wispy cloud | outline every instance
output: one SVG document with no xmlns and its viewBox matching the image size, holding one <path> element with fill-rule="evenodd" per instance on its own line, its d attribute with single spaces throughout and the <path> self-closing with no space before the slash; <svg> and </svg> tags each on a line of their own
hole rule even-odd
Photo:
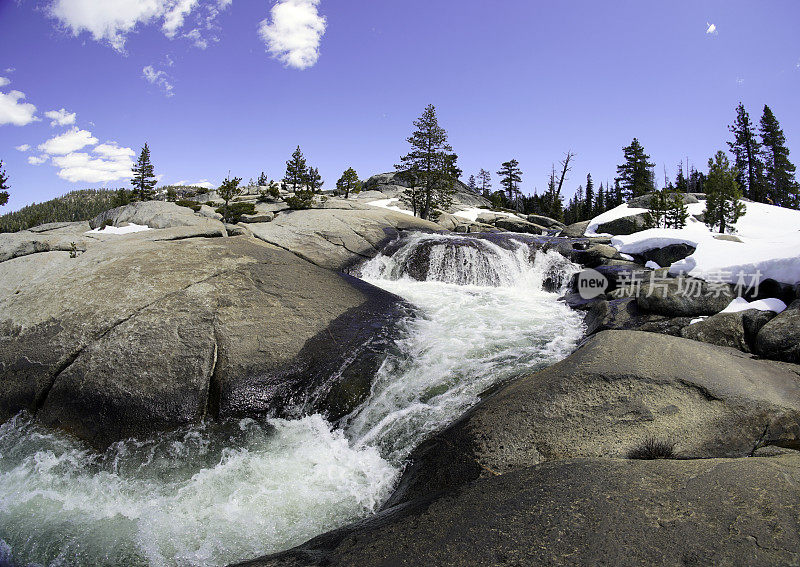
<svg viewBox="0 0 800 567">
<path fill-rule="evenodd" d="M 318 13 L 319 0 L 279 0 L 271 9 L 270 18 L 263 20 L 260 25 L 259 32 L 271 56 L 282 62 L 286 66 L 301 70 L 314 66 L 319 58 L 319 47 L 327 25 L 326 18 Z"/>
<path fill-rule="evenodd" d="M 77 127 L 73 128 L 62 134 L 53 137 L 38 146 L 39 150 L 50 155 L 62 155 L 71 153 L 90 145 L 94 145 L 98 143 L 98 139 L 93 136 L 88 130 L 82 130 Z"/>
<path fill-rule="evenodd" d="M 76 121 L 76 113 L 69 113 L 63 107 L 59 110 L 47 111 L 44 115 L 51 120 L 51 127 L 62 126 L 66 126 L 74 124 Z"/>
<path fill-rule="evenodd" d="M 100 1 L 81 0 L 49 0 L 47 11 L 50 16 L 59 22 L 64 29 L 76 36 L 87 32 L 97 41 L 106 42 L 118 51 L 124 52 L 127 36 L 139 26 L 144 26 L 161 21 L 161 30 L 170 39 L 174 38 L 190 18 L 199 35 L 201 30 L 211 30 L 218 15 L 231 4 L 232 0 L 107 0 Z"/>
<path fill-rule="evenodd" d="M 8 78 L 4 77 L 0 77 L 0 87 L 6 86 L 10 84 L 11 81 Z"/>
<path fill-rule="evenodd" d="M 16 146 L 15 149 L 21 152 L 25 152 L 29 151 L 31 146 L 28 144 L 21 144 L 23 145 Z"/>
<path fill-rule="evenodd" d="M 170 83 L 169 76 L 165 71 L 155 69 L 151 64 L 143 68 L 143 77 L 150 83 L 160 88 L 168 98 L 174 95 L 174 86 Z"/>
<path fill-rule="evenodd" d="M 718 34 L 717 27 L 715 24 L 706 22 L 707 28 L 705 33 L 709 35 L 716 35 Z"/>
<path fill-rule="evenodd" d="M 26 159 L 30 165 L 38 166 L 48 161 L 49 156 L 45 155 L 38 156 L 30 156 Z"/>
</svg>

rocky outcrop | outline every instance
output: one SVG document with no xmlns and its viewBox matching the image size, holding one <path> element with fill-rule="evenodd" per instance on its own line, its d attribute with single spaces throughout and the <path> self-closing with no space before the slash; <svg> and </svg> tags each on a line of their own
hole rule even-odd
<svg viewBox="0 0 800 567">
<path fill-rule="evenodd" d="M 263 567 L 417 565 L 457 566 L 492 565 L 587 565 L 604 564 L 624 566 L 659 565 L 786 565 L 795 563 L 800 545 L 797 486 L 800 481 L 800 455 L 790 454 L 774 457 L 680 461 L 577 460 L 547 463 L 484 479 L 462 490 L 433 500 L 426 499 L 390 510 L 363 521 L 323 535 L 289 551 L 245 563 L 241 567 Z"/>
<path fill-rule="evenodd" d="M 581 238 L 584 236 L 587 229 L 591 221 L 587 220 L 572 224 L 566 227 L 561 231 L 560 236 L 570 238 Z"/>
<path fill-rule="evenodd" d="M 634 208 L 650 208 L 652 200 L 656 193 L 651 192 L 631 199 L 627 201 L 628 206 Z M 668 193 L 670 196 L 675 195 L 685 204 L 694 204 L 699 203 L 698 195 L 702 195 L 704 198 L 704 194 L 698 194 L 678 192 L 671 192 L 673 193 Z"/>
<path fill-rule="evenodd" d="M 178 206 L 174 203 L 162 201 L 145 201 L 134 203 L 113 209 L 102 213 L 90 221 L 91 229 L 100 228 L 109 223 L 116 227 L 125 223 L 129 223 L 147 226 L 153 229 L 173 229 L 169 234 L 172 239 L 202 236 L 212 237 L 226 235 L 224 225 L 219 220 L 196 214 L 190 208 Z M 160 232 L 159 237 L 164 236 Z"/>
<path fill-rule="evenodd" d="M 756 360 L 741 352 L 675 337 L 634 331 L 605 331 L 592 337 L 570 357 L 546 369 L 512 383 L 478 404 L 464 417 L 417 448 L 389 506 L 461 486 L 480 477 L 504 474 L 546 461 L 580 457 L 593 458 L 621 458 L 649 436 L 676 443 L 676 453 L 683 457 L 740 457 L 752 454 L 759 446 L 774 445 L 800 449 L 800 367 L 777 362 Z"/>
<path fill-rule="evenodd" d="M 668 278 L 655 277 L 652 281 L 646 277 L 640 279 L 641 285 L 638 289 L 634 286 L 639 307 L 647 311 L 671 317 L 691 317 L 713 315 L 718 313 L 727 307 L 736 297 L 732 287 L 726 284 L 710 283 L 703 280 L 688 277 Z"/>
<path fill-rule="evenodd" d="M 397 173 L 383 173 L 371 176 L 362 186 L 362 191 L 358 196 L 359 200 L 371 197 L 366 192 L 377 192 L 381 195 L 374 197 L 379 199 L 383 198 L 398 197 L 409 186 L 401 180 Z M 453 205 L 447 212 L 454 212 L 460 208 L 467 207 L 488 207 L 492 204 L 478 193 L 472 190 L 460 181 L 456 181 L 453 186 L 454 191 L 452 198 Z"/>
<path fill-rule="evenodd" d="M 671 244 L 666 246 L 645 251 L 635 256 L 634 257 L 643 264 L 649 261 L 655 262 L 661 267 L 668 267 L 673 263 L 684 259 L 694 253 L 696 248 L 687 244 Z"/>
<path fill-rule="evenodd" d="M 84 251 L 89 243 L 89 237 L 85 234 L 90 228 L 87 222 L 78 222 L 74 223 L 52 223 L 13 233 L 0 233 L 0 263 L 11 259 L 38 253 L 54 251 L 63 251 L 68 252 L 72 249 L 74 243 L 76 251 Z"/>
<path fill-rule="evenodd" d="M 619 218 L 598 225 L 595 232 L 599 234 L 628 235 L 643 230 L 646 224 L 645 219 L 646 212 Z"/>
<path fill-rule="evenodd" d="M 719 313 L 704 320 L 685 327 L 681 332 L 682 337 L 720 346 L 732 347 L 747 352 L 754 352 L 757 334 L 766 323 L 776 316 L 774 312 L 752 309 L 733 313 Z"/>
<path fill-rule="evenodd" d="M 548 230 L 541 226 L 532 223 L 517 217 L 506 216 L 508 217 L 499 217 L 495 220 L 494 225 L 499 228 L 512 232 L 540 235 L 546 233 Z"/>
<path fill-rule="evenodd" d="M 800 363 L 800 299 L 791 304 L 788 308 L 766 324 L 759 330 L 755 343 L 755 350 L 760 355 L 789 362 Z"/>
<path fill-rule="evenodd" d="M 206 239 L 159 240 L 156 233 L 174 231 L 174 227 L 117 237 L 113 242 L 94 242 L 74 259 L 66 252 L 46 252 L 13 259 L 0 264 L 0 421 L 24 409 L 37 415 L 43 423 L 69 431 L 99 447 L 128 436 L 141 436 L 211 417 L 222 418 L 271 413 L 284 416 L 296 411 L 323 411 L 333 419 L 352 409 L 369 391 L 369 379 L 386 348 L 385 341 L 403 306 L 398 298 L 353 278 L 320 268 L 286 251 L 246 237 Z"/>
<path fill-rule="evenodd" d="M 314 209 L 285 212 L 277 216 L 272 222 L 248 224 L 248 228 L 259 239 L 287 250 L 321 267 L 340 271 L 360 260 L 376 256 L 386 242 L 395 238 L 404 230 L 419 230 L 440 231 L 441 226 L 406 214 L 374 207 L 362 210 L 335 209 L 331 210 Z"/>
</svg>

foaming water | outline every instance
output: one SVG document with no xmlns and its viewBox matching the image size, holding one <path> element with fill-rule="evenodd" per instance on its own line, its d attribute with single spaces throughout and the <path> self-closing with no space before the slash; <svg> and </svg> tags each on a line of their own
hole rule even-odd
<svg viewBox="0 0 800 567">
<path fill-rule="evenodd" d="M 429 433 L 446 426 L 472 405 L 487 388 L 552 363 L 569 354 L 582 333 L 580 318 L 542 289 L 545 280 L 556 286 L 577 269 L 556 252 L 538 253 L 513 239 L 499 245 L 485 240 L 437 235 L 415 235 L 361 267 L 361 278 L 401 296 L 418 307 L 418 315 L 403 322 L 401 335 L 376 375 L 370 397 L 335 429 L 318 414 L 295 420 L 243 420 L 220 425 L 204 425 L 140 441 L 119 442 L 100 455 L 64 435 L 48 431 L 21 414 L 0 427 L 0 563 L 64 565 L 221 565 L 292 547 L 316 535 L 374 511 L 389 496 L 409 452 Z"/>
</svg>

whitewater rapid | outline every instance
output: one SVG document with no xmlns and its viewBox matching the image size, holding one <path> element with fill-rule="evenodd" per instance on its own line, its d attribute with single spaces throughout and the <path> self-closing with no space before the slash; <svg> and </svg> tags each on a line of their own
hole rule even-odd
<svg viewBox="0 0 800 567">
<path fill-rule="evenodd" d="M 335 428 L 318 414 L 295 420 L 244 420 L 226 424 L 206 424 L 142 441 L 121 441 L 100 455 L 64 435 L 46 430 L 23 414 L 0 426 L 0 563 L 67 565 L 221 565 L 292 547 L 318 534 L 374 512 L 390 495 L 410 451 L 429 434 L 447 425 L 475 403 L 486 389 L 562 359 L 574 348 L 583 331 L 579 317 L 543 288 L 543 281 L 565 282 L 577 268 L 555 252 L 534 252 L 525 242 L 494 242 L 464 237 L 416 234 L 361 267 L 359 277 L 400 296 L 417 307 L 417 313 L 402 323 L 401 333 L 376 376 L 369 398 Z"/>
</svg>

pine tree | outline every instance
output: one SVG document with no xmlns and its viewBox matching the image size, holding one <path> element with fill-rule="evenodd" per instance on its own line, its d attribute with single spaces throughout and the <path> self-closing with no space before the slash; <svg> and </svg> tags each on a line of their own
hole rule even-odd
<svg viewBox="0 0 800 567">
<path fill-rule="evenodd" d="M 357 172 L 351 167 L 344 171 L 340 179 L 336 181 L 337 192 L 339 195 L 343 195 L 345 199 L 349 198 L 350 192 L 357 192 L 361 185 Z"/>
<path fill-rule="evenodd" d="M 727 157 L 724 152 L 718 151 L 714 158 L 708 161 L 709 171 L 706 181 L 706 200 L 705 223 L 711 229 L 718 227 L 720 233 L 723 233 L 734 224 L 745 211 L 745 206 L 740 200 L 742 196 L 736 180 L 737 172 L 735 168 L 731 166 Z"/>
<path fill-rule="evenodd" d="M 223 214 L 223 219 L 225 222 L 229 222 L 231 216 L 229 206 L 229 201 L 240 194 L 243 190 L 238 186 L 242 179 L 243 178 L 237 177 L 232 178 L 228 175 L 217 190 L 218 195 L 224 201 Z"/>
<path fill-rule="evenodd" d="M 478 176 L 478 182 L 480 185 L 481 193 L 484 198 L 490 199 L 491 195 L 491 173 L 484 169 L 480 168 Z"/>
<path fill-rule="evenodd" d="M 559 221 L 563 220 L 563 199 L 558 188 L 559 184 L 557 180 L 555 167 L 553 164 L 551 171 L 551 175 L 548 181 L 548 188 L 546 192 L 542 197 L 542 214 Z"/>
<path fill-rule="evenodd" d="M 509 203 L 513 203 L 520 193 L 519 186 L 521 179 L 522 172 L 519 167 L 519 164 L 516 158 L 501 164 L 501 169 L 497 173 L 501 178 L 500 183 L 506 193 L 507 197 Z"/>
<path fill-rule="evenodd" d="M 587 176 L 585 195 L 585 205 L 583 213 L 584 218 L 580 220 L 586 220 L 592 218 L 594 213 L 594 202 L 595 196 L 593 180 L 590 173 Z"/>
<path fill-rule="evenodd" d="M 728 143 L 729 148 L 735 159 L 734 164 L 739 173 L 737 181 L 745 196 L 752 200 L 759 201 L 764 201 L 764 188 L 763 175 L 764 165 L 761 159 L 761 144 L 756 140 L 755 130 L 748 114 L 743 104 L 739 103 L 736 110 L 737 114 L 734 124 L 730 125 L 729 129 L 734 136 L 734 140 Z"/>
<path fill-rule="evenodd" d="M 321 192 L 321 187 L 325 184 L 321 177 L 317 168 L 309 168 L 306 175 L 305 184 L 307 188 L 312 194 Z"/>
<path fill-rule="evenodd" d="M 665 222 L 667 228 L 680 229 L 686 227 L 689 214 L 687 205 L 686 205 L 682 194 L 673 191 L 668 200 Z"/>
<path fill-rule="evenodd" d="M 683 194 L 676 192 L 674 187 L 669 183 L 665 190 L 656 191 L 650 201 L 649 209 L 644 218 L 645 228 L 670 228 L 679 229 L 685 227 L 688 217 L 688 209 L 684 203 Z"/>
<path fill-rule="evenodd" d="M 593 209 L 593 215 L 596 216 L 603 213 L 606 209 L 605 196 L 605 192 L 602 182 L 598 190 L 595 203 Z"/>
<path fill-rule="evenodd" d="M 0 159 L 0 206 L 3 206 L 7 204 L 9 200 L 9 194 L 8 189 L 10 188 L 8 184 L 8 177 L 3 167 L 3 163 Z"/>
<path fill-rule="evenodd" d="M 269 186 L 269 180 L 266 174 L 262 171 L 258 179 L 258 186 L 264 187 Z"/>
<path fill-rule="evenodd" d="M 678 172 L 676 177 L 675 190 L 684 193 L 688 192 L 688 181 L 684 174 L 683 169 L 683 164 L 679 162 L 678 167 Z"/>
<path fill-rule="evenodd" d="M 137 162 L 132 168 L 133 176 L 131 182 L 133 189 L 133 199 L 143 201 L 152 199 L 154 195 L 154 188 L 157 183 L 154 173 L 154 168 L 150 161 L 150 151 L 147 143 L 144 144 Z"/>
<path fill-rule="evenodd" d="M 800 190 L 795 179 L 796 166 L 789 161 L 789 151 L 785 144 L 785 136 L 777 120 L 769 107 L 765 105 L 760 124 L 760 130 L 762 141 L 766 176 L 766 198 L 776 205 L 796 208 L 800 207 Z"/>
<path fill-rule="evenodd" d="M 434 105 L 428 105 L 423 113 L 413 124 L 416 129 L 407 140 L 411 147 L 411 151 L 401 158 L 401 163 L 395 166 L 398 171 L 407 172 L 419 186 L 418 196 L 415 186 L 414 209 L 424 219 L 432 218 L 435 208 L 445 209 L 450 206 L 455 189 L 454 185 L 461 173 L 456 164 L 457 156 L 447 141 L 447 132 L 439 125 Z"/>
<path fill-rule="evenodd" d="M 470 175 L 468 179 L 468 181 L 467 185 L 470 190 L 477 193 L 477 184 L 476 179 L 474 175 Z"/>
<path fill-rule="evenodd" d="M 305 159 L 299 145 L 292 155 L 291 159 L 286 162 L 286 172 L 283 181 L 287 186 L 291 186 L 291 190 L 295 192 L 304 185 L 308 175 L 308 169 Z"/>
<path fill-rule="evenodd" d="M 654 164 L 648 161 L 650 157 L 645 152 L 638 139 L 634 138 L 631 144 L 623 149 L 625 163 L 617 167 L 618 176 L 616 180 L 621 182 L 622 196 L 628 199 L 646 194 L 655 190 L 655 182 L 653 170 Z"/>
</svg>

